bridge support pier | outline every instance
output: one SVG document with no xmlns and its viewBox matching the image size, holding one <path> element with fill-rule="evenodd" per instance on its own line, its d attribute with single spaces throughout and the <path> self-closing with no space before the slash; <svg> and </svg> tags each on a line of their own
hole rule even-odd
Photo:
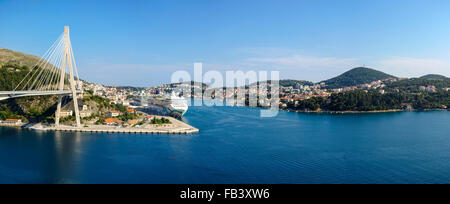
<svg viewBox="0 0 450 204">
<path fill-rule="evenodd" d="M 58 99 L 57 108 L 55 115 L 55 124 L 57 127 L 60 126 L 60 120 L 62 101 L 62 97 L 63 97 L 62 95 L 58 95 Z"/>
<path fill-rule="evenodd" d="M 72 58 L 72 52 L 70 40 L 69 27 L 65 25 L 64 40 L 64 48 L 63 61 L 61 75 L 60 85 L 59 87 L 60 91 L 63 91 L 66 72 L 66 63 L 68 64 L 69 72 L 69 76 L 70 88 L 72 92 L 73 102 L 74 106 L 74 110 L 76 118 L 76 123 L 77 127 L 81 127 L 81 123 L 80 114 L 78 103 L 78 96 L 76 88 L 78 85 L 75 80 L 74 77 L 74 72 Z M 61 108 L 62 104 L 62 97 L 64 96 L 58 96 L 57 113 L 56 111 L 55 118 L 55 125 L 58 126 L 60 125 Z"/>
</svg>

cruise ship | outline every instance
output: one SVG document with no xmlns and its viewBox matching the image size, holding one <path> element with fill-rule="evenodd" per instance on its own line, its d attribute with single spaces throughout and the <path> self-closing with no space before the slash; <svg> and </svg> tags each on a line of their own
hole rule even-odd
<svg viewBox="0 0 450 204">
<path fill-rule="evenodd" d="M 187 100 L 183 97 L 177 96 L 174 92 L 170 95 L 144 96 L 140 98 L 140 105 L 143 106 L 144 111 L 151 114 L 157 114 L 170 116 L 178 118 L 182 118 L 188 110 L 188 104 Z"/>
</svg>

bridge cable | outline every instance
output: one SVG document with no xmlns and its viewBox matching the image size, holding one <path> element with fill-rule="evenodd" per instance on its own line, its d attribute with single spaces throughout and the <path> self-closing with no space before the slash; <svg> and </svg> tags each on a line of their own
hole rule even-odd
<svg viewBox="0 0 450 204">
<path fill-rule="evenodd" d="M 33 67 L 32 66 L 30 70 L 27 74 L 22 80 L 16 87 L 13 91 L 17 91 L 18 89 L 28 77 L 32 72 L 33 74 L 33 70 L 36 69 L 37 66 L 43 62 L 45 58 L 51 51 L 56 44 L 60 42 L 60 40 L 64 35 L 65 34 L 61 34 L 58 38 L 52 45 L 45 53 L 42 58 L 39 59 Z M 26 87 L 26 85 L 24 85 L 22 90 L 24 90 Z M 30 79 L 32 78 L 31 76 Z"/>
<path fill-rule="evenodd" d="M 51 59 L 47 65 L 42 69 L 44 69 L 46 70 L 46 74 L 45 75 L 41 81 L 41 83 L 36 86 L 37 88 L 35 89 L 40 90 L 48 90 L 46 89 L 48 85 L 51 85 L 50 82 L 51 79 L 58 68 L 59 59 L 61 58 L 62 52 L 59 50 L 62 48 L 57 48 L 56 55 L 56 57 Z"/>
<path fill-rule="evenodd" d="M 34 67 L 32 71 L 33 73 L 30 77 L 27 82 L 22 89 L 23 90 L 27 89 L 27 88 L 32 80 L 35 76 L 36 74 L 40 73 L 41 69 L 40 69 L 47 61 L 46 59 L 51 56 L 54 51 L 54 50 L 53 46 L 50 51 L 47 55 L 48 56 L 44 56 L 39 64 Z M 59 41 L 58 44 L 60 43 Z M 30 89 L 29 87 L 28 89 Z"/>
<path fill-rule="evenodd" d="M 57 49 L 61 46 L 62 42 L 62 40 L 58 45 L 58 47 L 54 49 L 51 54 L 49 58 L 50 59 L 45 60 L 45 63 L 44 63 L 42 68 L 40 69 L 39 73 L 33 81 L 31 85 L 28 89 L 28 90 L 32 90 L 33 88 L 39 80 L 42 74 L 49 62 L 48 60 L 52 60 L 54 56 Z M 33 78 L 30 78 L 30 82 L 32 79 Z"/>
</svg>

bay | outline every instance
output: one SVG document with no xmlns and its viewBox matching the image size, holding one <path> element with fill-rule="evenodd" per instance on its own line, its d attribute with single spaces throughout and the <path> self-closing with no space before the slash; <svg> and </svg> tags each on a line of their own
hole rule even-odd
<svg viewBox="0 0 450 204">
<path fill-rule="evenodd" d="M 450 183 L 450 114 L 446 111 L 387 113 L 367 114 L 313 114 L 282 112 L 275 118 L 259 118 L 259 109 L 243 107 L 191 107 L 184 120 L 195 127 L 200 129 L 200 133 L 192 135 L 161 135 L 51 132 L 43 132 L 11 128 L 0 128 L 0 183 L 173 183 L 177 184 L 192 183 L 256 183 L 425 183 Z"/>
</svg>

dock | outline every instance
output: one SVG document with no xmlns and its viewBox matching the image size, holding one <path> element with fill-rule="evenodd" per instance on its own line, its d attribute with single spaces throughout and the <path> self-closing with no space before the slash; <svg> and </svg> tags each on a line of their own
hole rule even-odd
<svg viewBox="0 0 450 204">
<path fill-rule="evenodd" d="M 58 127 L 54 126 L 45 126 L 41 124 L 35 124 L 27 128 L 34 130 L 47 131 L 77 132 L 102 133 L 108 133 L 131 134 L 194 134 L 199 132 L 199 129 L 193 127 L 185 123 L 174 118 L 168 117 L 164 117 L 171 121 L 171 124 L 156 125 L 150 124 L 145 125 L 141 127 L 120 127 L 104 125 L 93 125 L 82 127 L 78 127 L 66 125 L 62 125 Z"/>
</svg>

